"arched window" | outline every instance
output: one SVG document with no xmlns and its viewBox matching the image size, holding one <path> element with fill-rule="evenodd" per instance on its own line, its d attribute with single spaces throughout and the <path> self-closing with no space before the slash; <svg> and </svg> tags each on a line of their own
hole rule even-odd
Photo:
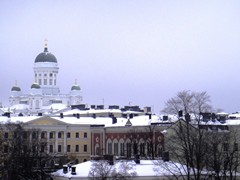
<svg viewBox="0 0 240 180">
<path fill-rule="evenodd" d="M 38 99 L 37 101 L 36 99 L 35 104 L 36 109 L 40 109 L 40 104 Z"/>
<path fill-rule="evenodd" d="M 108 139 L 107 142 L 107 153 L 108 155 L 112 155 L 112 143 L 111 139 Z"/>
<path fill-rule="evenodd" d="M 100 149 L 99 144 L 96 144 L 95 147 L 95 155 L 100 155 Z"/>
<path fill-rule="evenodd" d="M 141 156 L 145 156 L 145 143 L 143 139 L 141 138 L 139 142 L 139 146 L 140 154 Z"/>
<path fill-rule="evenodd" d="M 125 144 L 123 139 L 121 138 L 119 141 L 119 147 L 120 149 L 119 150 L 120 156 L 124 156 L 125 154 Z"/>
<path fill-rule="evenodd" d="M 127 157 L 131 157 L 132 151 L 132 144 L 130 139 L 127 139 L 126 142 L 126 151 L 127 155 L 126 153 Z"/>
<path fill-rule="evenodd" d="M 114 150 L 114 155 L 118 155 L 118 151 L 119 153 L 118 149 L 119 150 L 118 144 L 118 140 L 116 139 L 115 138 L 113 142 Z"/>
</svg>

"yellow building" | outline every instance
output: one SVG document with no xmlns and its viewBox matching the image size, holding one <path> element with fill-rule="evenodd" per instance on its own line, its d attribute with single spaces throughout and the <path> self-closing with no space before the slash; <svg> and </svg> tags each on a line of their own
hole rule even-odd
<svg viewBox="0 0 240 180">
<path fill-rule="evenodd" d="M 24 128 L 28 134 L 30 139 L 36 138 L 36 132 L 38 132 L 37 137 L 42 142 L 46 142 L 46 146 L 44 148 L 44 152 L 45 152 L 53 157 L 54 164 L 58 164 L 62 165 L 63 163 L 70 162 L 77 163 L 86 161 L 90 159 L 91 149 L 91 140 L 90 125 L 78 123 L 77 121 L 72 121 L 77 118 L 67 118 L 60 120 L 50 117 L 46 116 L 36 117 L 24 117 L 12 117 L 8 120 L 6 116 L 1 118 L 5 118 L 5 121 L 14 122 L 19 122 L 23 123 Z M 66 160 L 59 160 L 64 158 Z"/>
</svg>

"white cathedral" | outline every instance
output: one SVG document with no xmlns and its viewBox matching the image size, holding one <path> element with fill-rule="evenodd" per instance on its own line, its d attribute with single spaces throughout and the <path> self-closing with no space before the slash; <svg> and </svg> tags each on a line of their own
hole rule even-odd
<svg viewBox="0 0 240 180">
<path fill-rule="evenodd" d="M 10 105 L 12 110 L 16 112 L 29 113 L 53 113 L 51 112 L 60 108 L 58 107 L 68 107 L 72 105 L 76 105 L 82 103 L 82 98 L 80 92 L 80 88 L 76 81 L 74 85 L 72 86 L 69 94 L 60 94 L 60 90 L 57 84 L 57 78 L 59 69 L 56 57 L 52 53 L 48 52 L 47 42 L 45 42 L 45 47 L 43 52 L 38 55 L 35 59 L 34 64 L 34 76 L 35 82 L 31 85 L 29 94 L 23 94 L 20 87 L 15 83 L 11 90 L 11 95 L 9 98 Z"/>
</svg>

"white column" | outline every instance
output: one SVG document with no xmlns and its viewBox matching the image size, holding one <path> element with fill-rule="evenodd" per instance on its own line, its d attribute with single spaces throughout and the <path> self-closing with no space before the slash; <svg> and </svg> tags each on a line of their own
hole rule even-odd
<svg viewBox="0 0 240 180">
<path fill-rule="evenodd" d="M 66 153 L 67 141 L 67 134 L 66 129 L 63 133 L 64 143 L 63 152 Z"/>
<path fill-rule="evenodd" d="M 58 131 L 55 131 L 55 152 L 58 153 Z"/>
<path fill-rule="evenodd" d="M 47 137 L 47 153 L 49 153 L 49 148 L 50 144 L 49 141 L 50 143 L 49 136 L 50 132 L 48 131 L 46 131 Z"/>
</svg>

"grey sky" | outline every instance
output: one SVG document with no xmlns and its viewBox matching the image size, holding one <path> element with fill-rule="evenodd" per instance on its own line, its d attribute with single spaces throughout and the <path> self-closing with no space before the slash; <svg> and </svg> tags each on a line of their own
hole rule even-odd
<svg viewBox="0 0 240 180">
<path fill-rule="evenodd" d="M 28 93 L 31 85 L 34 81 L 33 66 L 35 58 L 44 48 L 44 38 L 48 39 L 49 51 L 56 56 L 60 68 L 58 79 L 58 84 L 62 93 L 68 93 L 76 78 L 82 90 L 84 103 L 91 104 L 102 104 L 103 97 L 105 105 L 117 104 L 122 106 L 131 103 L 131 105 L 152 106 L 157 114 L 162 109 L 166 100 L 176 95 L 177 92 L 182 90 L 205 91 L 211 96 L 212 104 L 215 108 L 222 108 L 228 112 L 234 112 L 240 110 L 240 79 L 238 74 L 240 67 L 240 1 L 222 0 L 181 1 L 177 0 L 113 0 L 109 1 L 73 0 L 52 1 L 0 0 L 0 80 L 1 84 L 0 95 L 0 101 L 7 105 L 10 91 L 16 80 L 24 93 Z"/>
</svg>

